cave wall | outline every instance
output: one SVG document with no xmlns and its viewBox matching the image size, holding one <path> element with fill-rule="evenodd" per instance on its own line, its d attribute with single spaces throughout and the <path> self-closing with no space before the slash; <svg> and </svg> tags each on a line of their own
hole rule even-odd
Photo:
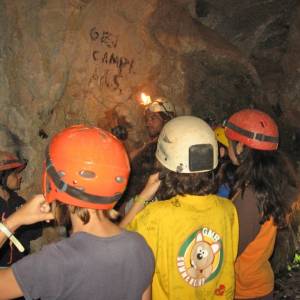
<svg viewBox="0 0 300 300">
<path fill-rule="evenodd" d="M 298 97 L 299 89 L 298 59 L 299 55 L 299 10 L 296 1 L 245 1 L 139 0 L 1 0 L 0 5 L 0 125 L 1 147 L 19 154 L 30 160 L 25 175 L 22 191 L 24 195 L 40 191 L 41 164 L 46 146 L 54 132 L 72 124 L 84 123 L 109 129 L 119 122 L 127 128 L 129 135 L 125 144 L 129 150 L 140 145 L 147 139 L 143 121 L 143 109 L 138 103 L 139 94 L 144 91 L 152 96 L 165 96 L 175 103 L 179 114 L 193 114 L 218 122 L 233 112 L 243 107 L 262 107 L 281 121 L 295 144 L 299 127 L 297 122 L 300 112 Z"/>
<path fill-rule="evenodd" d="M 266 111 L 274 117 L 279 124 L 281 131 L 281 140 L 283 148 L 299 158 L 300 137 L 299 122 L 300 113 L 299 90 L 299 56 L 300 44 L 299 39 L 300 21 L 300 2 L 296 0 L 246 0 L 242 1 L 236 0 L 198 0 L 190 6 L 191 15 L 202 24 L 212 29 L 238 48 L 246 56 L 257 72 L 261 83 L 260 91 L 261 97 L 253 99 L 257 107 Z"/>
</svg>

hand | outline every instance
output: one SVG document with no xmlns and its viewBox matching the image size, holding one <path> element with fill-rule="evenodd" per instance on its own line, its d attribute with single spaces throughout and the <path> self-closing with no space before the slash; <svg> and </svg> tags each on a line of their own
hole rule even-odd
<svg viewBox="0 0 300 300">
<path fill-rule="evenodd" d="M 160 185 L 161 181 L 159 178 L 159 173 L 152 174 L 154 175 L 149 176 L 148 180 L 143 190 L 139 195 L 142 198 L 146 201 L 148 201 L 152 199 L 157 191 Z"/>
<path fill-rule="evenodd" d="M 36 223 L 42 221 L 48 221 L 54 219 L 54 217 L 51 211 L 50 204 L 46 203 L 45 199 L 43 195 L 36 195 L 13 214 L 6 219 L 6 223 L 9 228 L 13 230 L 22 225 L 28 225 Z"/>
</svg>

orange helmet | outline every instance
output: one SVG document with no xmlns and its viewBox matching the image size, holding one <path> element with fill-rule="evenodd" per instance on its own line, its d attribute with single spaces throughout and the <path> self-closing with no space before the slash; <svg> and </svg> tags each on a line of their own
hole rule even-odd
<svg viewBox="0 0 300 300">
<path fill-rule="evenodd" d="M 271 117 L 265 113 L 261 111 L 254 109 L 244 109 L 232 115 L 224 124 L 225 128 L 225 133 L 228 139 L 241 142 L 248 146 L 250 148 L 261 150 L 275 150 L 278 148 L 279 138 L 279 134 L 277 125 Z"/>
<path fill-rule="evenodd" d="M 118 139 L 108 132 L 96 127 L 91 128 L 81 125 L 77 125 L 63 130 L 54 137 L 47 148 L 45 166 L 43 177 L 43 185 L 45 198 L 49 203 L 56 200 L 69 204 L 80 207 L 105 210 L 113 207 L 116 202 L 120 198 L 126 187 L 130 170 L 128 157 L 125 149 L 123 145 Z"/>
<path fill-rule="evenodd" d="M 8 152 L 2 151 L 0 151 L 0 171 L 2 171 L 12 169 L 20 169 L 20 170 L 26 167 L 27 163 L 27 161 L 26 160 L 22 160 L 18 158 L 15 155 Z"/>
</svg>

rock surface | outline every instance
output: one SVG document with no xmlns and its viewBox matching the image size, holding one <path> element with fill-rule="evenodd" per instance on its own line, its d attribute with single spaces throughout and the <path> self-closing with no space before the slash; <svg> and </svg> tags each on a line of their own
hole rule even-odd
<svg viewBox="0 0 300 300">
<path fill-rule="evenodd" d="M 129 132 L 129 138 L 125 143 L 129 150 L 142 144 L 146 138 L 143 120 L 143 108 L 137 102 L 142 91 L 153 96 L 165 96 L 175 103 L 179 114 L 193 113 L 204 118 L 218 121 L 239 108 L 255 104 L 263 96 L 261 81 L 253 64 L 230 40 L 192 18 L 190 6 L 196 4 L 192 1 L 150 0 L 121 1 L 93 0 L 53 0 L 49 1 L 19 0 L 5 0 L 0 2 L 0 29 L 2 38 L 0 43 L 0 127 L 8 137 L 1 142 L 5 148 L 13 136 L 18 143 L 11 146 L 30 162 L 26 170 L 23 188 L 23 194 L 40 191 L 41 164 L 46 145 L 53 134 L 62 128 L 77 123 L 96 125 L 109 129 L 118 123 L 126 126 Z"/>
</svg>

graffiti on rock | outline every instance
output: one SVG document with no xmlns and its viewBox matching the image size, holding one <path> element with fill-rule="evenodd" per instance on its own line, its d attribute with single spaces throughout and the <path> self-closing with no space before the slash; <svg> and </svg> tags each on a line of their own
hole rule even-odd
<svg viewBox="0 0 300 300">
<path fill-rule="evenodd" d="M 106 88 L 112 91 L 115 91 L 122 95 L 122 91 L 120 81 L 127 76 L 134 74 L 134 59 L 120 54 L 119 43 L 119 36 L 116 35 L 108 31 L 103 30 L 99 30 L 95 27 L 91 28 L 89 33 L 90 39 L 92 43 L 92 48 L 91 57 L 93 65 L 93 70 L 89 82 L 95 82 L 100 89 L 104 89 Z"/>
</svg>

